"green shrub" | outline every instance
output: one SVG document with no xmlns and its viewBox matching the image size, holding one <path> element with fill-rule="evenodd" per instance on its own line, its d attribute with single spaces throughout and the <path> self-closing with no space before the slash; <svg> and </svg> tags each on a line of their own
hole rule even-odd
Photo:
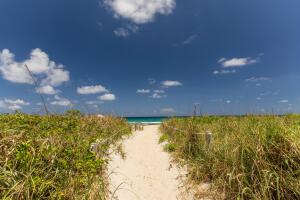
<svg viewBox="0 0 300 200">
<path fill-rule="evenodd" d="M 211 182 L 214 189 L 225 195 L 225 199 L 300 199 L 300 116 L 296 115 L 289 115 L 285 116 L 254 116 L 232 117 L 205 117 L 181 119 L 174 119 L 167 121 L 161 126 L 162 132 L 168 134 L 169 142 L 176 145 L 176 147 L 174 155 L 185 159 L 189 166 L 191 179 L 199 184 L 207 181 Z M 203 133 L 208 130 L 212 131 L 213 135 L 212 146 L 208 149 L 204 135 L 194 133 Z M 177 130 L 170 128 L 174 126 Z"/>
<path fill-rule="evenodd" d="M 94 117 L 81 117 L 72 115 L 54 116 L 55 115 L 47 116 L 27 115 L 19 113 L 14 115 L 0 115 L 0 199 L 105 199 L 105 176 L 104 170 L 107 163 L 107 158 L 106 153 L 109 147 L 119 141 L 123 135 L 130 134 L 130 128 L 124 120 L 111 117 L 100 118 Z M 90 151 L 90 145 L 98 140 L 103 141 L 96 151 Z"/>
</svg>

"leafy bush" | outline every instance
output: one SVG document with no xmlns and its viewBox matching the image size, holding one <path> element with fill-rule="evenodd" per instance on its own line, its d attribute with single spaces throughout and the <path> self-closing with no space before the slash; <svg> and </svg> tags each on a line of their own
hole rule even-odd
<svg viewBox="0 0 300 200">
<path fill-rule="evenodd" d="M 96 117 L 80 117 L 71 115 L 57 116 L 48 116 L 26 115 L 21 113 L 13 115 L 0 115 L 0 199 L 105 199 L 105 167 L 107 162 L 106 153 L 109 147 L 131 132 L 130 128 L 124 120 L 111 117 L 100 118 Z M 98 145 L 96 151 L 90 151 L 91 144 Z"/>
<path fill-rule="evenodd" d="M 83 112 L 82 114 L 80 110 L 67 110 L 65 113 L 65 115 L 75 116 L 82 117 L 83 116 Z"/>
<path fill-rule="evenodd" d="M 161 129 L 164 134 L 168 135 L 169 142 L 176 145 L 174 156 L 179 158 L 183 158 L 188 164 L 190 172 L 190 178 L 199 184 L 207 181 L 211 182 L 214 189 L 224 196 L 221 198 L 231 199 L 300 199 L 300 116 L 296 115 L 290 115 L 286 116 L 254 116 L 232 117 L 206 117 L 179 119 L 172 119 L 162 124 Z M 213 134 L 212 145 L 208 149 L 204 135 L 194 133 L 205 133 L 209 129 Z"/>
</svg>

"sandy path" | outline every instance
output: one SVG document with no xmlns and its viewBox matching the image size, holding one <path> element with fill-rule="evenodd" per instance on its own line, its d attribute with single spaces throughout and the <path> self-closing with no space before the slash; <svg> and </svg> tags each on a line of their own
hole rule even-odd
<svg viewBox="0 0 300 200">
<path fill-rule="evenodd" d="M 132 137 L 124 141 L 123 145 L 126 156 L 125 161 L 118 155 L 113 155 L 109 167 L 109 172 L 113 172 L 110 176 L 111 191 L 116 191 L 114 195 L 113 199 L 124 200 L 133 200 L 137 199 L 144 200 L 165 200 L 188 199 L 181 197 L 179 188 L 181 184 L 180 177 L 180 171 L 175 167 L 170 167 L 170 158 L 169 154 L 163 151 L 162 145 L 158 145 L 159 136 L 158 125 L 150 125 L 144 127 L 144 130 L 136 132 Z"/>
</svg>

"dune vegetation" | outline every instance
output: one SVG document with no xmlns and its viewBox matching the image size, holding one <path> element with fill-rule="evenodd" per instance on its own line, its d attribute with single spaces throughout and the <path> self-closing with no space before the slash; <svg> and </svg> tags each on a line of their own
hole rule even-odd
<svg viewBox="0 0 300 200">
<path fill-rule="evenodd" d="M 114 145 L 116 146 L 123 136 L 130 134 L 131 130 L 130 126 L 122 119 L 111 117 L 107 117 L 101 118 L 93 116 L 83 116 L 77 112 L 69 112 L 64 115 L 51 115 L 47 116 L 29 115 L 19 113 L 15 114 L 4 114 L 0 115 L 0 199 L 106 199 L 106 180 L 107 176 L 105 169 L 108 161 L 107 157 L 108 149 Z"/>
<path fill-rule="evenodd" d="M 225 117 L 210 116 L 187 118 L 176 118 L 165 121 L 161 126 L 162 135 L 160 142 L 167 141 L 165 149 L 173 152 L 174 159 L 188 165 L 189 175 L 189 179 L 193 184 L 210 183 L 211 187 L 210 192 L 214 199 L 259 199 L 263 200 L 276 199 L 300 199 L 300 115 L 272 116 L 256 116 L 251 115 L 236 117 L 231 116 Z M 207 131 L 212 133 L 210 145 L 207 142 Z M 203 194 L 199 191 L 199 197 Z"/>
</svg>

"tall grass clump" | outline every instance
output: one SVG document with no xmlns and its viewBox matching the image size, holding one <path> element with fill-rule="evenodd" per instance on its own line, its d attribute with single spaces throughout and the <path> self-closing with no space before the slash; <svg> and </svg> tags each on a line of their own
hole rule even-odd
<svg viewBox="0 0 300 200">
<path fill-rule="evenodd" d="M 99 118 L 97 117 L 85 117 L 78 114 L 56 115 L 48 116 L 28 115 L 19 113 L 12 115 L 0 115 L 0 199 L 105 199 L 106 195 L 105 167 L 107 163 L 107 150 L 125 135 L 130 134 L 130 128 L 124 120 L 112 117 Z M 91 151 L 91 144 L 98 146 Z"/>
<path fill-rule="evenodd" d="M 185 160 L 189 167 L 191 180 L 199 184 L 205 182 L 210 182 L 214 191 L 220 194 L 219 198 L 228 199 L 259 199 L 263 200 L 274 199 L 300 199 L 300 116 L 296 115 L 278 116 L 250 116 L 232 117 L 216 117 L 212 116 L 181 119 L 172 119 L 162 124 L 161 131 L 168 136 L 168 142 L 175 145 L 174 156 Z M 209 148 L 205 140 L 205 135 L 194 133 L 204 133 L 209 130 L 213 133 L 212 142 Z"/>
</svg>

